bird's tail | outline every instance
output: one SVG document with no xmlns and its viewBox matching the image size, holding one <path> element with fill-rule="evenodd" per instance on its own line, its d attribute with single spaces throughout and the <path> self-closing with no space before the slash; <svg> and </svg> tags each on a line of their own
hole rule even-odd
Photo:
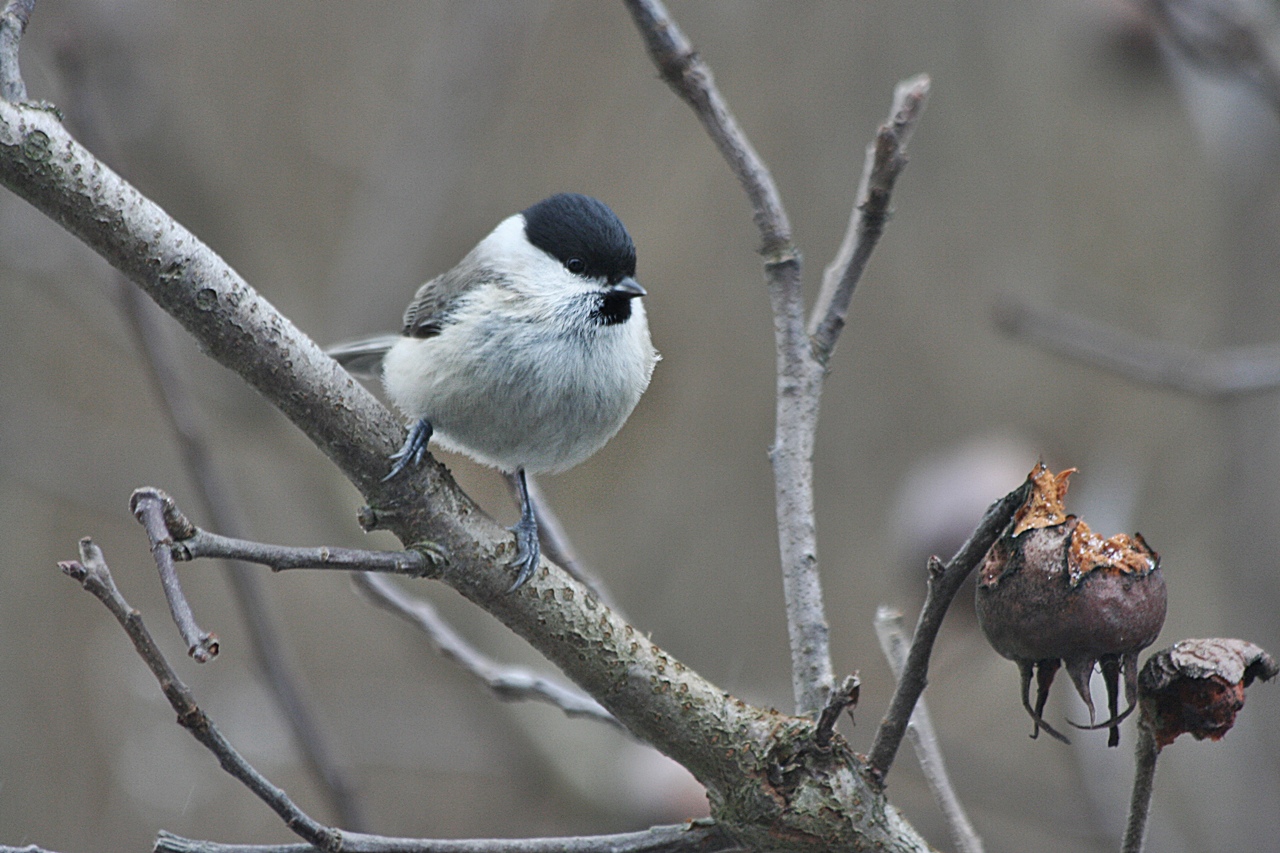
<svg viewBox="0 0 1280 853">
<path fill-rule="evenodd" d="M 354 376 L 361 378 L 376 378 L 380 376 L 383 359 L 386 353 L 399 337 L 392 333 L 339 343 L 326 348 L 325 352 L 337 361 Z"/>
</svg>

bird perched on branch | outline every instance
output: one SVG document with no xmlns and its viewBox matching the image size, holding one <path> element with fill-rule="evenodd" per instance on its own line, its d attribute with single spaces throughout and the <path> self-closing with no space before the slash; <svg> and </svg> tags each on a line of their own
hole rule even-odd
<svg viewBox="0 0 1280 853">
<path fill-rule="evenodd" d="M 422 460 L 429 440 L 516 476 L 521 503 L 521 519 L 512 529 L 518 547 L 512 565 L 518 571 L 511 592 L 527 582 L 540 560 L 537 521 L 528 493 L 526 473 L 561 472 L 587 459 L 617 433 L 646 389 L 658 356 L 651 343 L 643 302 L 646 291 L 635 281 L 635 249 L 627 230 L 609 207 L 592 197 L 567 193 L 552 196 L 504 220 L 451 270 L 422 285 L 405 311 L 401 335 L 383 335 L 334 346 L 328 352 L 355 375 L 380 376 L 391 401 L 413 422 L 404 446 L 394 455 L 388 479 Z"/>
</svg>

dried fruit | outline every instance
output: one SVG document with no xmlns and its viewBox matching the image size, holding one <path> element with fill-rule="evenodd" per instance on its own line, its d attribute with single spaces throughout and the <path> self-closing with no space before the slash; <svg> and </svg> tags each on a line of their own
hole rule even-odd
<svg viewBox="0 0 1280 853">
<path fill-rule="evenodd" d="M 1064 500 L 1072 468 L 1055 475 L 1040 462 L 1029 475 L 1033 490 L 1006 530 L 992 546 L 978 569 L 976 600 L 978 620 L 995 651 L 1018 663 L 1022 677 L 1022 703 L 1035 723 L 1032 738 L 1042 729 L 1062 741 L 1068 740 L 1043 720 L 1042 714 L 1055 673 L 1063 664 L 1090 713 L 1090 728 L 1110 728 L 1109 746 L 1119 744 L 1119 724 L 1134 709 L 1137 693 L 1137 654 L 1157 637 L 1166 614 L 1166 591 L 1157 555 L 1138 534 L 1104 538 L 1092 532 L 1085 522 L 1064 512 Z M 1097 724 L 1089 683 L 1095 666 L 1101 668 L 1108 695 L 1109 719 Z M 1118 712 L 1118 687 L 1123 674 L 1127 709 Z M 1038 684 L 1034 708 L 1028 696 L 1033 674 Z"/>
<path fill-rule="evenodd" d="M 1244 704 L 1244 691 L 1255 679 L 1270 680 L 1280 673 L 1276 661 L 1258 646 L 1241 639 L 1187 639 L 1152 655 L 1141 670 L 1139 688 L 1143 718 L 1153 732 L 1157 746 L 1162 748 L 1185 732 L 1197 739 L 1219 740 L 1233 725 L 1237 714 Z"/>
</svg>

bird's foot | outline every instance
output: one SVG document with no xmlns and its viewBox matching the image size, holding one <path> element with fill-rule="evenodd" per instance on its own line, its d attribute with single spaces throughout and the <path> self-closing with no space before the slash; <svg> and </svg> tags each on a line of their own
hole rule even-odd
<svg viewBox="0 0 1280 853">
<path fill-rule="evenodd" d="M 532 516 L 526 517 L 522 516 L 521 520 L 509 530 L 515 534 L 517 549 L 515 556 L 509 565 L 519 570 L 515 581 L 507 593 L 515 592 L 529 580 L 540 561 L 540 549 L 537 525 Z"/>
<path fill-rule="evenodd" d="M 420 465 L 426 453 L 428 444 L 433 432 L 432 424 L 425 419 L 420 419 L 411 428 L 404 444 L 391 458 L 393 465 L 389 473 L 383 478 L 383 482 L 390 480 L 411 464 L 416 467 Z"/>
</svg>

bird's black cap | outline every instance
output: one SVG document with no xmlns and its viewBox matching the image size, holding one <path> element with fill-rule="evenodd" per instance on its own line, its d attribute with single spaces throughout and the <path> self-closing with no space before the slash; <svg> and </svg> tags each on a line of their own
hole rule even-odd
<svg viewBox="0 0 1280 853">
<path fill-rule="evenodd" d="M 574 258 L 582 263 L 581 275 L 602 279 L 614 284 L 625 278 L 634 276 L 636 265 L 635 247 L 623 224 L 608 206 L 594 198 L 576 193 L 562 193 L 550 197 L 522 211 L 525 221 L 525 235 L 530 242 L 568 266 Z"/>
</svg>

